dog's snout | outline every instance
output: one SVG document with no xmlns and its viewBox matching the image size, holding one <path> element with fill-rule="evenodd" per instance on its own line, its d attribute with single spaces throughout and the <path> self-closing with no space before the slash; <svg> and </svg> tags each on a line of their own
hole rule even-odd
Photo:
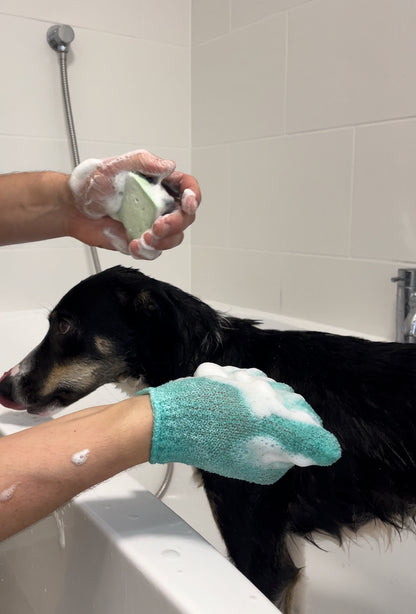
<svg viewBox="0 0 416 614">
<path fill-rule="evenodd" d="M 4 395 L 5 397 L 10 396 L 12 386 L 11 385 L 11 376 L 10 378 L 11 368 L 9 371 L 5 372 L 1 378 L 0 379 L 0 395 Z"/>
<path fill-rule="evenodd" d="M 9 370 L 1 377 L 0 382 L 0 404 L 10 409 L 26 409 L 23 405 L 15 401 L 14 396 L 13 376 L 11 374 L 11 370 Z"/>
</svg>

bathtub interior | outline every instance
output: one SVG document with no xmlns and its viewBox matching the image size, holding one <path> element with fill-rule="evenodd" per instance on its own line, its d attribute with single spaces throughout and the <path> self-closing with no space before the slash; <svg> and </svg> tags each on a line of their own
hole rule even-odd
<svg viewBox="0 0 416 614">
<path fill-rule="evenodd" d="M 60 530 L 53 515 L 0 546 L 0 596 L 20 605 L 7 614 L 33 614 L 55 612 L 130 612 L 139 598 L 145 612 L 246 612 L 269 612 L 269 606 L 248 582 L 233 575 L 228 579 L 230 565 L 223 556 L 225 548 L 214 522 L 204 493 L 194 478 L 192 468 L 176 464 L 172 481 L 162 503 L 148 493 L 156 492 L 164 476 L 164 466 L 143 465 L 132 469 L 78 497 L 76 505 L 67 506 L 64 511 L 66 548 L 59 546 Z M 306 549 L 306 574 L 308 578 L 307 613 L 312 614 L 329 614 L 336 610 L 340 614 L 386 614 L 399 608 L 412 612 L 414 603 L 413 564 L 416 552 L 416 541 L 413 535 L 389 536 L 375 532 L 373 536 L 359 537 L 342 549 L 328 539 L 321 538 L 317 541 L 321 549 L 308 545 Z M 0 371 L 8 369 L 39 342 L 47 327 L 46 313 L 41 312 L 23 312 L 19 314 L 0 314 Z M 228 590 L 220 602 L 228 604 L 224 610 L 210 600 L 215 591 L 209 590 L 202 607 L 188 587 L 199 586 L 200 594 L 205 593 L 199 585 L 200 577 L 194 578 L 195 566 L 190 565 L 184 574 L 184 558 L 176 553 L 188 550 L 190 543 L 193 550 L 203 547 L 204 560 L 210 560 L 216 571 L 212 574 L 213 582 L 220 576 L 229 586 L 241 580 L 239 594 L 244 593 L 242 604 L 227 602 Z M 292 328 L 318 329 L 343 334 L 353 333 L 257 312 L 231 308 L 233 315 L 264 320 L 264 327 L 285 329 Z M 10 433 L 42 420 L 27 414 L 3 410 L 0 417 L 2 435 Z M 119 399 L 124 396 L 114 386 L 104 386 L 65 411 L 70 411 Z M 75 611 L 70 601 L 74 577 L 80 586 L 80 600 Z M 180 578 L 184 583 L 183 590 L 173 597 L 170 593 L 172 568 L 176 587 Z M 214 307 L 230 313 L 228 306 L 215 302 Z M 80 575 L 86 567 L 86 581 L 80 582 Z M 167 568 L 166 575 L 159 573 L 165 564 Z M 155 560 L 155 569 L 148 562 Z M 138 509 L 146 511 L 138 516 Z M 157 526 L 159 517 L 162 530 Z"/>
<path fill-rule="evenodd" d="M 0 548 L 0 595 L 3 611 L 9 614 L 113 614 L 132 614 L 138 611 L 144 614 L 197 614 L 256 612 L 263 614 L 276 612 L 274 606 L 234 569 L 232 565 L 178 516 L 126 474 L 120 474 L 116 480 L 111 480 L 81 495 L 74 502 L 58 512 L 58 520 L 52 515 L 3 543 Z"/>
</svg>

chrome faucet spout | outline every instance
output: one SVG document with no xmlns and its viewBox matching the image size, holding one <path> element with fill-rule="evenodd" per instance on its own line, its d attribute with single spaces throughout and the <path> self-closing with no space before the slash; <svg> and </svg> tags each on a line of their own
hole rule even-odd
<svg viewBox="0 0 416 614">
<path fill-rule="evenodd" d="M 416 343 L 416 292 L 412 292 L 409 297 L 409 307 L 407 315 L 403 323 L 403 333 L 405 342 L 412 343 Z"/>
<path fill-rule="evenodd" d="M 416 269 L 399 269 L 397 277 L 392 278 L 392 281 L 397 282 L 396 322 L 396 341 L 404 343 L 416 343 Z"/>
</svg>

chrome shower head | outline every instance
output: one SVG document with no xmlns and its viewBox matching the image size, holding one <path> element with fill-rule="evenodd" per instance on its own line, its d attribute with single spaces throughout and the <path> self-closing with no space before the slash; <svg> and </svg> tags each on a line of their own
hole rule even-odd
<svg viewBox="0 0 416 614">
<path fill-rule="evenodd" d="M 75 35 L 72 27 L 67 25 L 53 25 L 48 29 L 47 34 L 47 40 L 52 49 L 58 52 L 63 52 L 67 53 L 69 49 L 70 44 L 74 39 Z"/>
</svg>

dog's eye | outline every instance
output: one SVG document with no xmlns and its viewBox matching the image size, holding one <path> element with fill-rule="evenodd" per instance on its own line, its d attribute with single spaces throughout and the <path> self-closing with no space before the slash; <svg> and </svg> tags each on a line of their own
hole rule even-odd
<svg viewBox="0 0 416 614">
<path fill-rule="evenodd" d="M 71 329 L 71 323 L 67 320 L 63 319 L 59 321 L 58 324 L 57 328 L 59 333 L 63 335 L 67 334 Z"/>
</svg>

